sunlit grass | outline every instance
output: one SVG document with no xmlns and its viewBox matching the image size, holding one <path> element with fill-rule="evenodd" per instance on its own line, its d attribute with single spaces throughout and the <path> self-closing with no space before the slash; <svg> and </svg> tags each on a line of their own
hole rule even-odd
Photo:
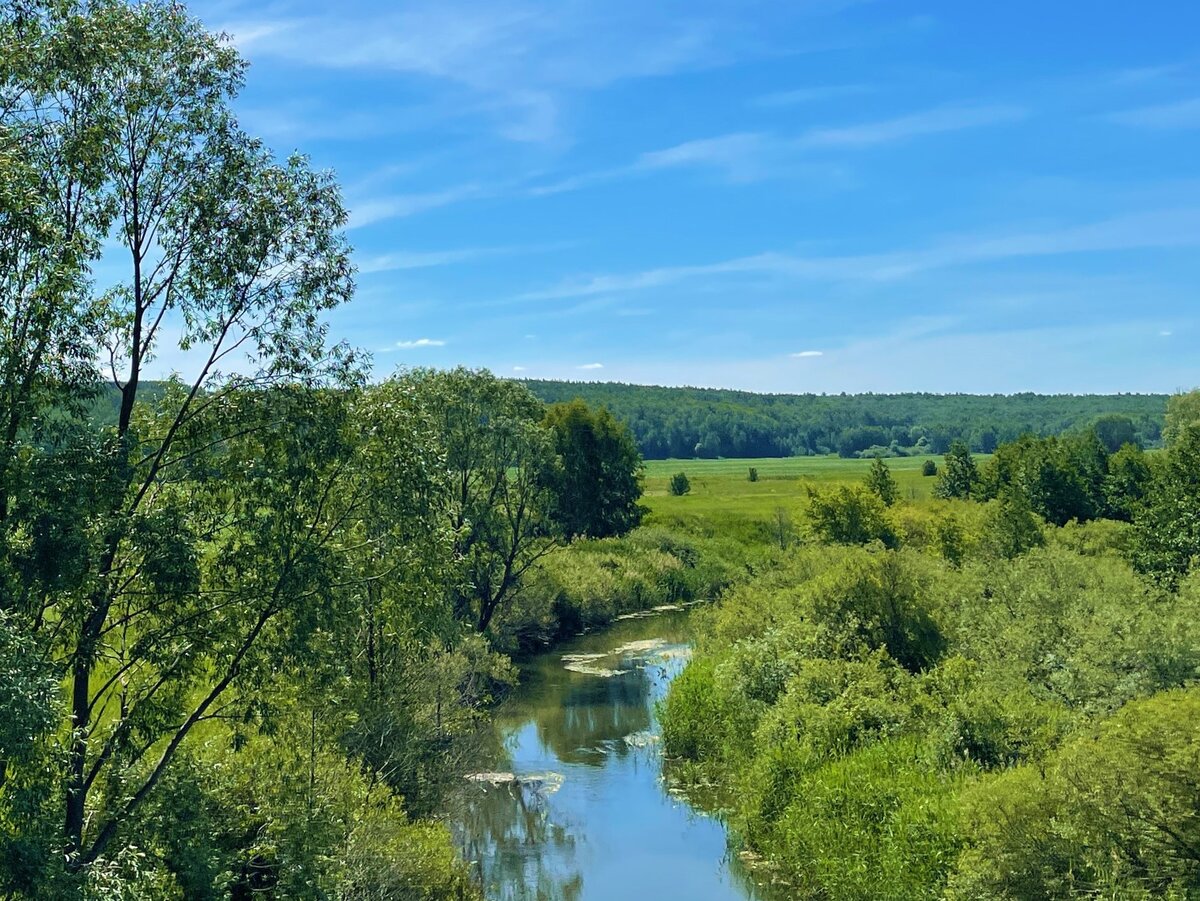
<svg viewBox="0 0 1200 901">
<path fill-rule="evenodd" d="M 674 515 L 681 514 L 738 513 L 746 515 L 769 516 L 778 508 L 799 508 L 807 502 L 808 489 L 861 482 L 874 462 L 868 459 L 846 459 L 831 455 L 816 457 L 699 460 L 683 459 L 647 461 L 645 473 L 645 504 L 656 514 Z M 937 478 L 922 475 L 921 469 L 926 459 L 932 459 L 941 467 L 941 456 L 889 458 L 886 462 L 899 487 L 901 500 L 925 500 L 930 498 Z M 683 471 L 692 483 L 689 494 L 679 497 L 670 496 L 667 486 L 670 476 Z M 757 468 L 758 480 L 751 483 L 748 471 Z M 976 455 L 981 466 L 988 456 Z"/>
</svg>

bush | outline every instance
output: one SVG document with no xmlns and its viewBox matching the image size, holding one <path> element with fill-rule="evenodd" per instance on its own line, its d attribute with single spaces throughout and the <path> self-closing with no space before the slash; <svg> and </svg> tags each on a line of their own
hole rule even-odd
<svg viewBox="0 0 1200 901">
<path fill-rule="evenodd" d="M 759 478 L 758 471 L 756 467 L 750 467 L 748 471 L 748 480 L 751 482 L 757 482 Z"/>
<path fill-rule="evenodd" d="M 776 827 L 764 840 L 760 849 L 781 862 L 798 889 L 796 897 L 851 899 L 909 899 L 936 897 L 958 850 L 954 779 L 943 777 L 920 760 L 918 744 L 910 738 L 885 742 L 831 762 L 799 778 L 792 789 L 791 800 Z"/>
<path fill-rule="evenodd" d="M 932 477 L 938 475 L 938 468 L 936 463 L 933 459 L 928 459 L 923 462 L 921 473 L 924 477 Z"/>
<path fill-rule="evenodd" d="M 887 517 L 884 502 L 875 494 L 864 488 L 844 486 L 827 493 L 812 492 L 811 496 L 810 515 L 813 532 L 819 540 L 831 544 L 866 544 L 878 540 L 888 547 L 895 547 L 898 543 L 894 529 Z"/>
<path fill-rule="evenodd" d="M 967 899 L 1099 896 L 1108 898 L 1193 897 L 1200 888 L 1200 736 L 1200 691 L 1173 691 L 1130 704 L 1114 716 L 1067 744 L 1044 764 L 1023 766 L 985 783 L 967 795 L 963 826 L 970 843 L 950 883 L 950 897 Z"/>
<path fill-rule="evenodd" d="M 669 490 L 672 495 L 677 496 L 682 496 L 690 493 L 690 481 L 684 472 L 679 472 L 672 476 L 669 483 Z"/>
</svg>

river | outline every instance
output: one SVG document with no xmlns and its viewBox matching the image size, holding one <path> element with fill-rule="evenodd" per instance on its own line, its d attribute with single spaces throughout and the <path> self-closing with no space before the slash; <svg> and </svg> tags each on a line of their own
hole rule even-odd
<svg viewBox="0 0 1200 901">
<path fill-rule="evenodd" d="M 452 822 L 458 844 L 490 899 L 497 901 L 601 901 L 645 898 L 717 901 L 770 900 L 728 847 L 722 822 L 694 808 L 664 777 L 655 706 L 690 654 L 689 613 L 680 611 L 618 621 L 606 631 L 581 637 L 523 665 L 520 689 L 497 711 L 498 750 L 486 773 L 475 774 L 467 785 Z"/>
</svg>

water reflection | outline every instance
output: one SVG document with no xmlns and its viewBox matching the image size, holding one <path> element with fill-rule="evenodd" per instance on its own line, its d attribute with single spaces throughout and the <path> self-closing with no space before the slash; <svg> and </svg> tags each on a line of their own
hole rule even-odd
<svg viewBox="0 0 1200 901">
<path fill-rule="evenodd" d="M 497 718 L 500 745 L 486 767 L 492 773 L 465 786 L 454 824 L 465 858 L 472 863 L 488 897 L 505 901 L 565 901 L 646 897 L 710 899 L 753 899 L 758 891 L 736 858 L 728 855 L 724 830 L 718 822 L 692 809 L 682 798 L 667 791 L 663 779 L 654 706 L 682 665 L 688 649 L 687 614 L 668 614 L 623 622 L 601 635 L 584 637 L 563 650 L 534 660 L 524 669 L 522 687 Z"/>
</svg>

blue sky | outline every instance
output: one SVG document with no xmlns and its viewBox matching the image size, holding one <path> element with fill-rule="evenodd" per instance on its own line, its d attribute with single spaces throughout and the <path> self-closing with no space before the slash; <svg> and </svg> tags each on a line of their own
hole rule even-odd
<svg viewBox="0 0 1200 901">
<path fill-rule="evenodd" d="M 722 386 L 775 391 L 1168 391 L 1200 382 L 1200 2 L 839 2 L 835 0 L 441 0 L 352 2 L 204 3 L 194 8 L 211 27 L 227 30 L 252 64 L 239 108 L 244 124 L 283 153 L 299 148 L 338 173 L 348 201 L 358 274 L 358 299 L 331 318 L 333 334 L 373 351 L 378 375 L 403 365 L 484 365 L 503 375 Z"/>
</svg>

